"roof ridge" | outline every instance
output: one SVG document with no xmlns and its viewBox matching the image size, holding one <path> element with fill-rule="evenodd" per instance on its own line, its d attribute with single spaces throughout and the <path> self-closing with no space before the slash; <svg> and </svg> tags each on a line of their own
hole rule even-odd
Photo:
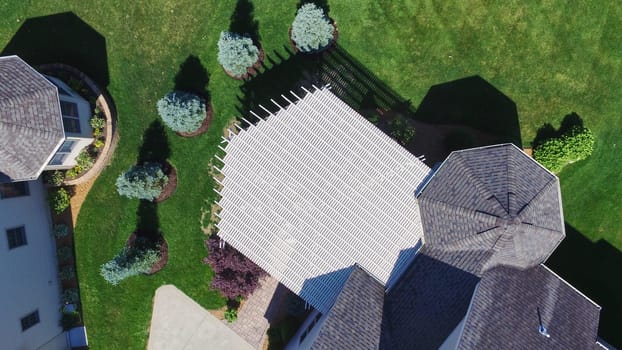
<svg viewBox="0 0 622 350">
<path fill-rule="evenodd" d="M 496 200 L 493 202 L 492 207 L 494 209 L 501 209 L 501 211 L 507 213 L 509 216 L 509 213 L 501 204 L 496 196 L 480 178 L 480 177 L 475 175 L 474 171 L 464 158 L 461 153 L 456 153 L 456 158 L 461 165 L 466 171 L 468 178 L 473 180 L 477 189 L 476 193 L 477 193 L 479 197 L 483 197 L 479 194 L 484 194 L 487 196 L 483 202 L 486 203 L 490 203 L 489 198 L 493 196 Z"/>
</svg>

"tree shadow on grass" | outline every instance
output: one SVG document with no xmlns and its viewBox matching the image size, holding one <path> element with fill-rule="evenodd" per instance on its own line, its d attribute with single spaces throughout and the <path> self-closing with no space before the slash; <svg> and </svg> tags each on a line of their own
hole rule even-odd
<svg viewBox="0 0 622 350">
<path fill-rule="evenodd" d="M 170 156 L 171 152 L 166 132 L 162 123 L 159 119 L 155 119 L 145 131 L 143 135 L 143 142 L 139 149 L 137 163 L 141 164 L 149 162 L 153 162 L 164 163 Z"/>
<path fill-rule="evenodd" d="M 559 129 L 555 129 L 552 124 L 546 123 L 541 127 L 538 130 L 532 144 L 534 148 L 549 139 L 557 138 L 567 133 L 571 130 L 576 127 L 584 128 L 584 124 L 582 119 L 577 113 L 573 112 L 564 117 L 560 125 Z"/>
<path fill-rule="evenodd" d="M 259 22 L 254 17 L 254 4 L 249 0 L 238 0 L 230 21 L 229 31 L 243 35 L 246 35 L 250 37 L 255 45 L 259 45 L 260 38 L 259 29 Z"/>
<path fill-rule="evenodd" d="M 545 264 L 567 281 L 602 307 L 599 328 L 599 336 L 612 345 L 618 347 L 622 347 L 622 335 L 619 331 L 622 320 L 622 281 L 618 276 L 619 267 L 622 266 L 622 253 L 612 245 L 602 239 L 596 242 L 592 242 L 566 222 L 566 237 Z"/>
<path fill-rule="evenodd" d="M 207 88 L 209 81 L 209 74 L 207 70 L 203 65 L 198 57 L 194 55 L 189 55 L 186 59 L 180 66 L 180 68 L 174 79 L 174 89 L 176 90 L 194 93 L 202 97 L 207 101 L 209 101 L 210 95 Z"/>
<path fill-rule="evenodd" d="M 104 37 L 72 12 L 66 12 L 26 19 L 22 25 L 2 51 L 2 55 L 17 55 L 33 66 L 48 63 L 64 63 L 79 69 L 97 82 L 100 86 L 105 87 L 109 85 L 109 75 L 107 59 L 106 42 Z"/>
</svg>

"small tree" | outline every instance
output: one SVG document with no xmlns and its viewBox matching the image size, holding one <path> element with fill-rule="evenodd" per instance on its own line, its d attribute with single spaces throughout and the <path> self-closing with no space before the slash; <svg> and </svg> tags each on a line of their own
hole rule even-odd
<svg viewBox="0 0 622 350">
<path fill-rule="evenodd" d="M 120 195 L 130 198 L 135 198 L 148 200 L 152 200 L 158 197 L 168 182 L 168 178 L 164 173 L 160 164 L 156 163 L 145 163 L 147 164 L 133 166 L 127 171 L 119 176 L 116 182 L 117 190 Z"/>
<path fill-rule="evenodd" d="M 223 248 L 219 248 L 219 239 L 214 237 L 207 240 L 206 243 L 209 253 L 208 257 L 204 258 L 204 263 L 210 264 L 215 273 L 212 283 L 212 287 L 221 291 L 223 295 L 231 300 L 236 300 L 239 296 L 246 297 L 254 291 L 258 286 L 259 280 L 265 273 L 261 268 L 232 247 L 228 245 Z"/>
<path fill-rule="evenodd" d="M 251 38 L 242 36 L 236 33 L 222 31 L 218 43 L 218 62 L 223 66 L 225 70 L 236 76 L 242 76 L 247 73 L 248 69 L 254 65 L 259 60 L 259 50 L 253 43 Z"/>
<path fill-rule="evenodd" d="M 157 109 L 160 116 L 166 125 L 176 132 L 192 132 L 198 129 L 206 117 L 206 106 L 203 100 L 197 95 L 190 93 L 178 91 L 174 91 L 165 96 L 157 102 Z"/>
<path fill-rule="evenodd" d="M 111 260 L 102 265 L 100 269 L 100 275 L 108 282 L 113 285 L 117 285 L 122 280 L 132 276 L 149 273 L 152 267 L 160 258 L 160 254 L 158 249 L 141 249 L 124 247 L 124 249 L 116 256 Z"/>
<path fill-rule="evenodd" d="M 405 145 L 409 143 L 413 138 L 415 134 L 415 129 L 409 125 L 407 121 L 402 117 L 398 117 L 393 119 L 389 124 L 390 133 L 392 137 L 396 139 L 400 144 Z"/>
<path fill-rule="evenodd" d="M 298 49 L 303 52 L 310 52 L 319 50 L 329 45 L 333 38 L 335 29 L 326 15 L 323 9 L 312 3 L 307 3 L 300 7 L 292 24 L 291 36 Z"/>
<path fill-rule="evenodd" d="M 70 203 L 70 196 L 68 192 L 63 188 L 59 188 L 58 190 L 51 192 L 48 197 L 48 201 L 50 205 L 52 210 L 57 214 L 59 214 L 63 212 L 69 207 Z"/>
<path fill-rule="evenodd" d="M 551 171 L 557 173 L 561 171 L 564 166 L 577 161 L 585 159 L 592 154 L 595 141 L 594 136 L 590 130 L 584 127 L 579 126 L 575 126 L 567 133 L 559 137 L 550 139 L 545 141 L 536 147 L 533 152 L 534 158 L 541 164 Z"/>
</svg>

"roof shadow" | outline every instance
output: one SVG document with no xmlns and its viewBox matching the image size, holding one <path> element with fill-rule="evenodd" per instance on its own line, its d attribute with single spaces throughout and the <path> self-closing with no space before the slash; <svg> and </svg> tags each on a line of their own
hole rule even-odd
<svg viewBox="0 0 622 350">
<path fill-rule="evenodd" d="M 494 143 L 503 143 L 510 142 L 522 148 L 522 142 L 516 104 L 508 97 L 480 76 L 472 76 L 432 86 L 422 101 L 415 114 L 415 119 L 434 124 L 452 124 L 470 127 L 499 137 Z"/>
<path fill-rule="evenodd" d="M 63 63 L 75 67 L 96 81 L 101 86 L 106 88 L 109 84 L 109 75 L 107 58 L 106 41 L 103 36 L 72 12 L 65 12 L 46 16 L 29 18 L 22 25 L 2 51 L 2 55 L 18 55 L 31 65 L 38 65 L 48 63 Z"/>
<path fill-rule="evenodd" d="M 618 276 L 618 270 L 622 263 L 622 253 L 608 242 L 601 239 L 595 242 L 589 240 L 570 224 L 566 223 L 566 237 L 545 264 L 572 285 L 602 307 L 598 333 L 605 341 L 616 347 L 622 347 L 622 335 L 619 331 L 622 320 L 622 299 L 618 296 L 622 295 L 622 281 Z"/>
<path fill-rule="evenodd" d="M 384 304 L 382 348 L 393 349 L 438 349 L 464 317 L 468 309 L 475 288 L 480 279 L 474 275 L 430 256 L 424 253 L 420 253 L 397 284 L 387 293 Z"/>
</svg>

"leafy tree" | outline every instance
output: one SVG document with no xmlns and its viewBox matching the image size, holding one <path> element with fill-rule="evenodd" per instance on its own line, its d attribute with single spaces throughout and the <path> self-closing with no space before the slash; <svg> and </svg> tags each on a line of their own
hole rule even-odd
<svg viewBox="0 0 622 350">
<path fill-rule="evenodd" d="M 70 203 L 70 196 L 68 192 L 63 188 L 59 188 L 59 189 L 50 193 L 48 197 L 48 201 L 53 211 L 57 214 L 59 214 L 63 212 L 69 207 Z"/>
<path fill-rule="evenodd" d="M 204 258 L 204 263 L 211 265 L 215 275 L 212 281 L 212 287 L 221 291 L 223 295 L 233 301 L 240 296 L 246 297 L 252 293 L 258 286 L 259 280 L 265 273 L 261 268 L 232 247 L 227 245 L 223 248 L 219 248 L 219 238 L 213 237 L 205 241 L 209 252 L 208 257 Z"/>
<path fill-rule="evenodd" d="M 236 76 L 241 76 L 247 73 L 248 69 L 254 65 L 259 60 L 259 50 L 253 43 L 252 39 L 232 32 L 222 31 L 218 43 L 218 62 L 223 66 L 225 70 Z"/>
<path fill-rule="evenodd" d="M 323 9 L 312 3 L 307 3 L 300 7 L 292 24 L 291 36 L 298 49 L 303 52 L 310 52 L 319 50 L 328 46 L 333 38 L 335 28 L 330 22 Z"/>
<path fill-rule="evenodd" d="M 121 174 L 117 179 L 116 184 L 118 193 L 123 196 L 130 198 L 135 198 L 148 200 L 152 200 L 158 197 L 168 182 L 168 178 L 164 173 L 160 164 L 156 163 L 145 163 L 147 164 L 133 166 L 127 171 Z"/>
<path fill-rule="evenodd" d="M 176 132 L 192 132 L 198 129 L 206 117 L 206 106 L 203 100 L 197 95 L 190 93 L 178 91 L 173 91 L 165 96 L 157 102 L 157 109 L 160 116 L 166 125 Z"/>
<path fill-rule="evenodd" d="M 558 137 L 549 139 L 538 145 L 533 152 L 534 158 L 541 164 L 554 173 L 560 172 L 564 166 L 577 161 L 585 159 L 591 155 L 593 151 L 595 140 L 593 133 L 587 128 L 580 126 L 575 126 L 566 133 Z"/>
</svg>

